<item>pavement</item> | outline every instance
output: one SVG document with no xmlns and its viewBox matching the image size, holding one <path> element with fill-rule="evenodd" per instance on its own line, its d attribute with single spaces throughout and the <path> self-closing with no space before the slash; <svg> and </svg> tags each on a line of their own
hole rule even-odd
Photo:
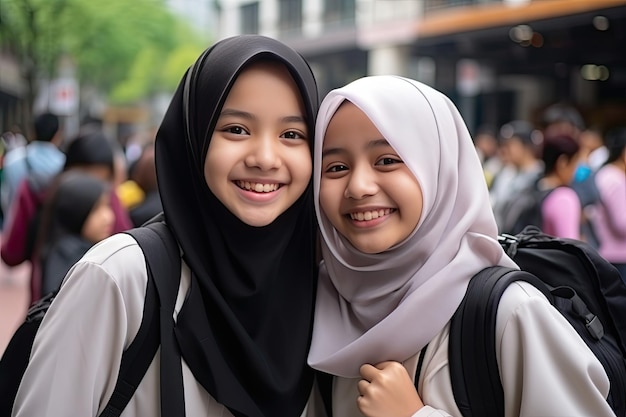
<svg viewBox="0 0 626 417">
<path fill-rule="evenodd" d="M 0 355 L 4 352 L 5 348 L 14 332 L 24 319 L 28 308 L 29 298 L 30 265 L 28 261 L 15 267 L 8 267 L 0 258 Z"/>
</svg>

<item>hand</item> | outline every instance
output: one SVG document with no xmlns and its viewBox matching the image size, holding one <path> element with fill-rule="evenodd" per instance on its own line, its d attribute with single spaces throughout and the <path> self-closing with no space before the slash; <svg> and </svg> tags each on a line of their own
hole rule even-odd
<svg viewBox="0 0 626 417">
<path fill-rule="evenodd" d="M 357 399 L 357 405 L 362 414 L 368 417 L 409 417 L 423 407 L 424 405 L 415 388 L 414 383 L 401 363 L 393 361 L 386 361 L 375 365 L 365 364 L 361 366 L 360 373 L 363 379 L 358 382 L 358 388 L 360 395 Z"/>
</svg>

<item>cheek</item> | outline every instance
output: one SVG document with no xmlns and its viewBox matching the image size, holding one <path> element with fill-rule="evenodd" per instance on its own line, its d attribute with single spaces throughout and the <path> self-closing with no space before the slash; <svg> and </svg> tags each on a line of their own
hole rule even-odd
<svg viewBox="0 0 626 417">
<path fill-rule="evenodd" d="M 312 160 L 308 147 L 304 150 L 300 150 L 297 154 L 287 159 L 292 162 L 292 176 L 300 181 L 302 181 L 307 184 L 310 180 L 312 175 Z"/>
<path fill-rule="evenodd" d="M 326 181 L 322 179 L 320 185 L 320 190 L 319 201 L 321 210 L 330 220 L 334 216 L 338 215 L 340 201 L 342 194 L 337 181 Z"/>
</svg>

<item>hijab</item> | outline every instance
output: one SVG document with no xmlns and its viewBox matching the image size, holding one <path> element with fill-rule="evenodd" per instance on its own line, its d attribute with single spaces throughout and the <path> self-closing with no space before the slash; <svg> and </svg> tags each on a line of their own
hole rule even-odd
<svg viewBox="0 0 626 417">
<path fill-rule="evenodd" d="M 471 277 L 485 267 L 497 264 L 516 267 L 503 251 L 497 240 L 497 228 L 491 208 L 481 166 L 468 131 L 458 111 L 450 100 L 439 92 L 419 82 L 396 76 L 373 76 L 359 79 L 342 88 L 331 91 L 322 102 L 316 127 L 314 162 L 314 186 L 315 206 L 321 230 L 323 262 L 319 277 L 313 337 L 309 360 L 312 367 L 339 376 L 358 377 L 361 364 L 391 360 L 404 361 L 423 348 L 449 321 L 463 297 Z M 337 232 L 320 209 L 319 201 L 322 144 L 327 126 L 340 105 L 347 99 L 366 114 L 415 176 L 423 192 L 423 212 L 415 230 L 402 242 L 381 253 L 367 254 L 358 250 Z"/>
<path fill-rule="evenodd" d="M 312 371 L 306 366 L 306 357 L 310 342 L 317 270 L 315 263 L 315 226 L 311 184 L 300 198 L 271 224 L 261 227 L 253 227 L 243 223 L 227 209 L 208 188 L 204 175 L 204 164 L 212 134 L 224 102 L 238 75 L 250 64 L 265 59 L 277 61 L 286 66 L 302 94 L 309 136 L 313 137 L 315 116 L 318 106 L 317 88 L 311 69 L 299 54 L 279 41 L 256 35 L 243 35 L 222 40 L 204 52 L 191 67 L 177 89 L 157 134 L 155 145 L 157 179 L 166 221 L 180 244 L 184 259 L 191 270 L 190 288 L 177 318 L 175 334 L 182 356 L 198 382 L 219 402 L 237 416 L 300 416 L 312 388 Z"/>
</svg>

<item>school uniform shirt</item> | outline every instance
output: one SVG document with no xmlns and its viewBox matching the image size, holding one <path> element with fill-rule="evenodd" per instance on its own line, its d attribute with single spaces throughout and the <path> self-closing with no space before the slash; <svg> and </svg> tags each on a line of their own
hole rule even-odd
<svg viewBox="0 0 626 417">
<path fill-rule="evenodd" d="M 114 389 L 123 352 L 133 341 L 141 325 L 147 281 L 147 274 L 143 253 L 134 239 L 127 234 L 118 234 L 98 243 L 73 267 L 60 292 L 44 318 L 34 343 L 30 361 L 17 395 L 13 413 L 13 417 L 38 416 L 97 416 L 103 411 Z M 157 353 L 147 372 L 121 416 L 126 417 L 160 416 L 160 379 Z M 216 401 L 195 379 L 184 359 L 182 365 L 186 416 L 233 417 L 228 409 Z M 183 261 L 181 272 L 181 282 L 174 312 L 174 319 L 180 310 L 190 284 L 190 271 Z"/>
<path fill-rule="evenodd" d="M 528 283 L 518 282 L 511 285 L 505 292 L 499 304 L 496 327 L 496 351 L 505 398 L 505 417 L 535 417 L 539 416 L 598 417 L 614 415 L 605 399 L 609 390 L 609 382 L 602 366 L 575 331 L 538 290 Z M 448 356 L 449 325 L 447 325 L 428 343 L 418 384 L 420 396 L 425 406 L 411 416 L 418 417 L 462 416 L 454 400 L 451 383 Z M 333 385 L 333 417 L 363 417 L 357 407 L 356 400 L 359 395 L 357 385 L 359 378 L 335 377 Z M 421 352 L 417 352 L 403 363 L 413 381 Z M 318 398 L 316 409 L 323 410 Z M 569 365 L 564 367 L 560 361 Z"/>
</svg>

